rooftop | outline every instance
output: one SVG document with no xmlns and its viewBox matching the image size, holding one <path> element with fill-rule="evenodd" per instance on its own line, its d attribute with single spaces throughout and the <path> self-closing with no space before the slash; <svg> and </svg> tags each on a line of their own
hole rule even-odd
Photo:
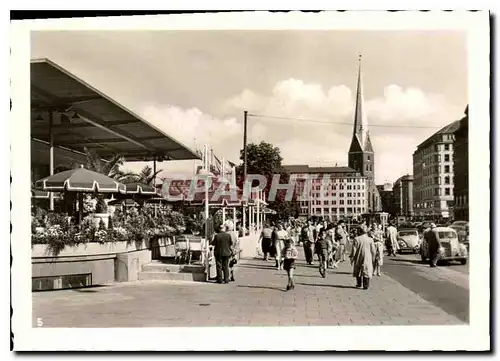
<svg viewBox="0 0 500 361">
<path fill-rule="evenodd" d="M 458 121 L 454 121 L 451 123 L 442 128 L 438 131 L 433 134 L 417 146 L 417 149 L 424 147 L 437 135 L 444 134 L 453 134 L 459 128 L 460 124 L 460 120 L 456 120 Z"/>
<path fill-rule="evenodd" d="M 307 165 L 283 165 L 283 168 L 287 171 L 291 173 L 358 173 L 356 170 L 346 166 L 336 167 L 311 167 Z"/>
</svg>

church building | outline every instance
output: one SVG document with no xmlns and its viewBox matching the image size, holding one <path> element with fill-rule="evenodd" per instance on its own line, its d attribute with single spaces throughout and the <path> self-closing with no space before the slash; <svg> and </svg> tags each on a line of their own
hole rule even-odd
<svg viewBox="0 0 500 361">
<path fill-rule="evenodd" d="M 367 179 L 367 196 L 368 212 L 376 212 L 381 210 L 381 204 L 380 195 L 375 183 L 375 159 L 374 150 L 370 139 L 367 116 L 364 107 L 363 87 L 361 65 L 361 55 L 359 58 L 359 65 L 356 98 L 354 120 L 353 134 L 348 156 L 348 166 L 358 172 Z"/>
</svg>

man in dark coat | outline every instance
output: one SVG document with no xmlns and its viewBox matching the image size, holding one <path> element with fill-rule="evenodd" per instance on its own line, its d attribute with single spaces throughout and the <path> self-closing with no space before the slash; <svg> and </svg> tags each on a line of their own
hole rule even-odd
<svg viewBox="0 0 500 361">
<path fill-rule="evenodd" d="M 429 256 L 429 261 L 430 267 L 436 267 L 439 259 L 439 250 L 441 247 L 441 245 L 435 231 L 436 225 L 432 222 L 429 229 L 424 232 L 424 237 L 426 241 L 428 246 Z"/>
<path fill-rule="evenodd" d="M 212 242 L 214 246 L 214 255 L 216 260 L 217 278 L 217 283 L 229 283 L 229 261 L 231 257 L 232 251 L 232 239 L 230 234 L 225 232 L 225 228 L 222 224 L 219 229 L 219 233 L 216 234 Z M 223 274 L 224 276 L 224 281 L 223 278 Z"/>
</svg>

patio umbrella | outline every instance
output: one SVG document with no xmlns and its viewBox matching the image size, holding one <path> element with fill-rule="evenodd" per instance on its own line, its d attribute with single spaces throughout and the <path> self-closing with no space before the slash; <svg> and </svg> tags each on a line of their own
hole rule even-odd
<svg viewBox="0 0 500 361">
<path fill-rule="evenodd" d="M 126 193 L 126 186 L 103 174 L 86 169 L 82 167 L 58 173 L 39 180 L 35 182 L 35 188 L 39 190 L 48 191 L 57 191 L 61 192 L 66 191 L 70 192 L 99 193 Z"/>
<path fill-rule="evenodd" d="M 121 205 L 127 207 L 135 207 L 140 205 L 133 199 L 131 198 L 126 198 L 124 199 L 119 199 L 108 202 L 108 205 L 113 205 L 113 206 L 117 205 Z"/>
<path fill-rule="evenodd" d="M 126 191 L 125 193 L 128 195 L 130 194 L 147 195 L 153 195 L 157 196 L 158 194 L 157 190 L 153 186 L 141 183 L 135 182 L 126 184 L 125 183 Z"/>
<path fill-rule="evenodd" d="M 64 171 L 39 180 L 35 182 L 35 188 L 39 190 L 48 191 L 71 192 L 79 192 L 79 221 L 81 222 L 83 203 L 82 193 L 125 193 L 126 189 L 124 185 L 109 177 L 103 174 L 86 169 L 82 165 L 80 168 Z"/>
<path fill-rule="evenodd" d="M 50 193 L 52 193 L 48 191 L 44 191 L 33 189 L 31 191 L 31 198 L 36 199 L 49 199 L 50 197 Z M 55 194 L 53 195 L 54 199 L 59 199 L 62 197 L 58 194 Z"/>
</svg>

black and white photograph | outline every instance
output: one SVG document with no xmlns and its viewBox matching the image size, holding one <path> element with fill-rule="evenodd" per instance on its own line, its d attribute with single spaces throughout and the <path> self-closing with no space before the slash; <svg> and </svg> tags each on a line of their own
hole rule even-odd
<svg viewBox="0 0 500 361">
<path fill-rule="evenodd" d="M 490 344 L 489 105 L 489 21 L 487 12 L 404 12 L 351 11 L 312 13 L 246 13 L 180 14 L 13 21 L 11 25 L 11 110 L 12 284 L 13 330 L 18 350 L 417 350 L 487 350 Z"/>
</svg>

